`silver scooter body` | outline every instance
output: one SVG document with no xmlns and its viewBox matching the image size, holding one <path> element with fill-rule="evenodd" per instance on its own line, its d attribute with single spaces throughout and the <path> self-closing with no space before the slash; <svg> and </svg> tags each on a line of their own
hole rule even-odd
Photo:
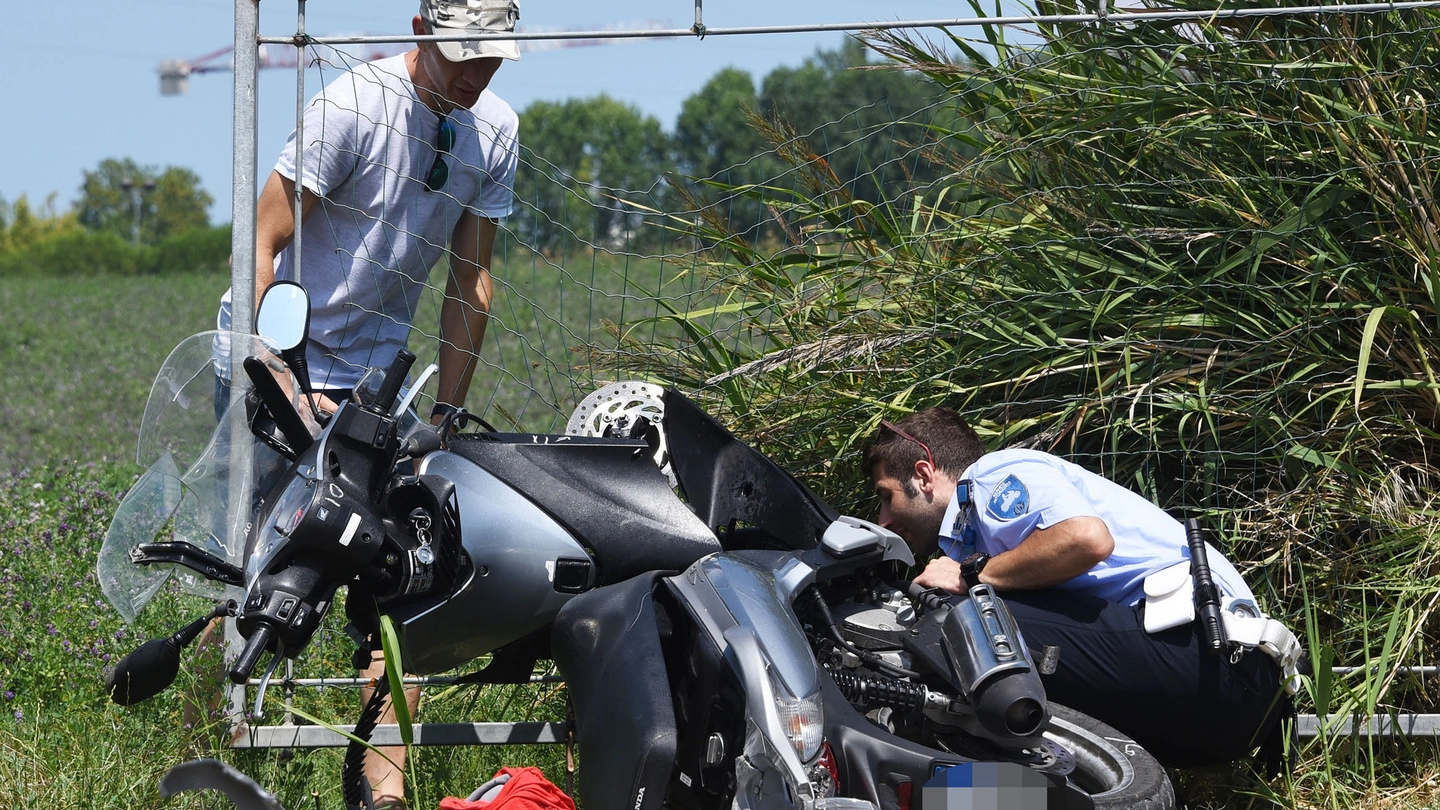
<svg viewBox="0 0 1440 810">
<path fill-rule="evenodd" d="M 403 659 L 408 670 L 421 675 L 448 670 L 482 656 L 549 624 L 573 594 L 558 592 L 553 585 L 559 560 L 588 560 L 585 549 L 569 532 L 524 496 L 474 463 L 443 450 L 428 455 L 417 464 L 419 474 L 442 476 L 454 483 L 462 521 L 463 548 L 473 564 L 471 577 L 451 596 L 439 605 L 394 610 L 391 615 L 400 637 Z"/>
</svg>

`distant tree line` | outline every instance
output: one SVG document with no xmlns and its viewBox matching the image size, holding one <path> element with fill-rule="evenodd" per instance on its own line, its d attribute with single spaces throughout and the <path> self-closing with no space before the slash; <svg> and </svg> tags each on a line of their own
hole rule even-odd
<svg viewBox="0 0 1440 810">
<path fill-rule="evenodd" d="M 831 174 L 846 192 L 875 206 L 886 206 L 920 184 L 933 181 L 934 163 L 919 158 L 929 132 L 948 115 L 934 82 L 920 74 L 870 65 L 865 45 L 852 39 L 834 51 L 820 51 L 799 66 L 776 68 L 757 87 L 749 73 L 732 67 L 722 70 L 684 103 L 673 134 L 634 107 L 607 97 L 533 103 L 521 113 L 522 164 L 517 175 L 518 206 L 507 230 L 525 246 L 551 254 L 574 249 L 661 251 L 703 219 L 755 243 L 785 238 L 785 221 L 774 200 L 790 197 L 799 202 L 810 190 L 794 166 L 795 150 L 812 156 L 813 169 Z M 11 204 L 0 197 L 0 275 L 159 274 L 200 271 L 228 272 L 231 226 L 209 224 L 207 210 L 213 200 L 189 168 L 140 166 L 128 158 L 103 160 L 95 171 L 85 171 L 79 197 L 69 211 L 57 211 L 53 198 L 37 208 L 23 196 Z M 789 154 L 781 156 L 772 142 L 776 133 L 790 133 Z"/>
<path fill-rule="evenodd" d="M 697 220 L 723 223 L 726 230 L 753 243 L 785 238 L 783 218 L 773 201 L 810 193 L 804 174 L 778 153 L 786 149 L 810 155 L 811 168 L 832 173 L 846 193 L 875 205 L 890 205 L 915 187 L 936 180 L 936 162 L 920 159 L 930 131 L 954 119 L 935 82 L 917 72 L 892 69 L 867 62 L 867 47 L 854 39 L 833 51 L 819 51 L 799 66 L 775 68 L 758 87 L 748 72 L 724 68 L 684 102 L 673 133 L 665 133 L 657 120 L 606 96 L 532 105 L 521 113 L 522 164 L 516 177 L 520 208 L 510 223 L 516 239 L 548 253 L 576 246 L 631 251 L 664 251 Z"/>
<path fill-rule="evenodd" d="M 106 273 L 133 275 L 205 271 L 228 272 L 231 226 L 210 226 L 207 210 L 213 200 L 192 170 L 175 167 L 159 168 L 139 166 L 129 158 L 103 160 L 95 171 L 85 171 L 79 199 L 69 211 L 57 212 L 53 198 L 37 209 L 23 195 L 13 204 L 0 199 L 0 275 L 88 275 Z"/>
</svg>

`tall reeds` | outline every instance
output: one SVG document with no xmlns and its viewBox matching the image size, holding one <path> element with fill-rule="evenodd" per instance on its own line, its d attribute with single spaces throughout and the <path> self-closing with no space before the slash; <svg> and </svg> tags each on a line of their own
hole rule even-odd
<svg viewBox="0 0 1440 810">
<path fill-rule="evenodd" d="M 1342 677 L 1319 672 L 1310 685 L 1303 710 L 1359 716 L 1431 708 L 1428 685 L 1395 669 L 1431 661 L 1439 585 L 1434 487 L 1440 462 L 1439 214 L 1433 194 L 1440 147 L 1440 11 L 1426 9 L 1363 14 L 1296 14 L 1227 19 L 1045 25 L 1018 49 L 995 27 L 979 42 L 945 32 L 936 42 L 889 31 L 868 37 L 892 68 L 921 71 L 947 89 L 945 114 L 916 110 L 929 135 L 899 152 L 943 167 L 942 177 L 878 206 L 851 195 L 814 148 L 780 121 L 758 121 L 791 168 L 783 183 L 735 190 L 763 201 L 788 238 L 781 244 L 754 245 L 703 220 L 696 236 L 710 251 L 680 274 L 717 296 L 703 309 L 670 313 L 686 336 L 631 367 L 707 396 L 737 430 L 803 473 L 817 490 L 859 515 L 872 511 L 853 461 L 880 419 L 941 402 L 966 412 L 994 446 L 1026 444 L 1067 456 L 1142 492 L 1178 514 L 1197 514 L 1246 573 L 1268 608 L 1306 632 L 1317 663 L 1359 667 Z M 1296 785 L 1291 795 L 1350 805 L 1353 791 Z M 1327 730 L 1316 753 L 1370 761 Z M 1086 8 L 1060 1 L 1037 9 L 1046 14 L 1081 14 Z M 1201 3 L 1180 0 L 1163 8 L 1199 10 Z M 1394 777 L 1367 771 L 1372 786 Z"/>
</svg>

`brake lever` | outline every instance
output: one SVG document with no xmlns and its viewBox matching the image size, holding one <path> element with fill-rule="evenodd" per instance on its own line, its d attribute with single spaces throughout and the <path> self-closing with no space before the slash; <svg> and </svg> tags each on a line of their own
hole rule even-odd
<svg viewBox="0 0 1440 810">
<path fill-rule="evenodd" d="M 204 576 L 208 579 L 229 585 L 240 586 L 244 584 L 244 573 L 242 569 L 187 542 L 165 542 L 141 543 L 130 550 L 130 561 L 137 565 L 147 565 L 168 563 L 180 565 Z"/>
</svg>

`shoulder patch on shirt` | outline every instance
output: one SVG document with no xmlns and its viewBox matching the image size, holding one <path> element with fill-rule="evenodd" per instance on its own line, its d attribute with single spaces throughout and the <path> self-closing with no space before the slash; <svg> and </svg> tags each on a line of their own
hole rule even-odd
<svg viewBox="0 0 1440 810">
<path fill-rule="evenodd" d="M 1015 475 L 1009 475 L 998 485 L 988 503 L 987 512 L 992 516 L 1000 520 L 1013 520 L 1028 512 L 1029 502 L 1028 489 Z"/>
</svg>

